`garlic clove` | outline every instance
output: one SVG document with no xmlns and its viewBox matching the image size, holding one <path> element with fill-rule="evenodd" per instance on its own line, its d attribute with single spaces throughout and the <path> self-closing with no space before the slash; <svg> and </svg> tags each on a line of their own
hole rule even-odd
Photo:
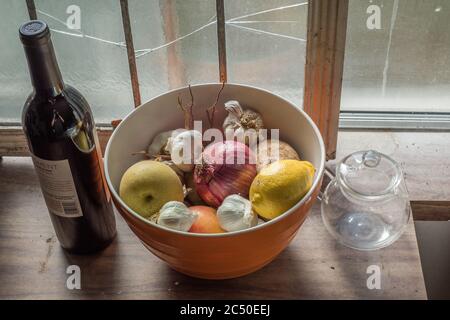
<svg viewBox="0 0 450 320">
<path fill-rule="evenodd" d="M 165 149 L 169 139 L 171 137 L 173 130 L 169 130 L 171 131 L 165 131 L 158 134 L 154 137 L 152 141 L 147 150 L 147 153 L 150 157 L 162 154 L 169 154 Z"/>
<path fill-rule="evenodd" d="M 167 202 L 160 210 L 157 220 L 157 224 L 164 226 L 168 228 L 180 231 L 188 231 L 192 226 L 196 219 L 197 219 L 198 215 L 190 210 L 184 203 L 176 201 Z"/>
<path fill-rule="evenodd" d="M 223 124 L 223 129 L 231 129 L 235 130 L 240 127 L 240 123 L 239 120 L 243 113 L 243 110 L 238 101 L 232 100 L 225 103 L 225 109 L 228 113 L 228 115 L 225 120 Z"/>
<path fill-rule="evenodd" d="M 256 213 L 252 209 L 251 202 L 237 194 L 229 196 L 225 198 L 221 206 L 217 210 L 217 215 L 221 228 L 229 232 L 242 230 L 250 228 L 258 224 L 258 217 Z"/>
<path fill-rule="evenodd" d="M 182 131 L 175 131 L 172 135 L 168 142 L 167 147 L 170 153 L 172 160 L 178 168 L 179 168 L 184 172 L 192 172 L 194 168 L 195 164 L 201 163 L 201 154 L 203 150 L 202 138 L 202 134 L 198 131 L 194 130 L 184 130 Z"/>
</svg>

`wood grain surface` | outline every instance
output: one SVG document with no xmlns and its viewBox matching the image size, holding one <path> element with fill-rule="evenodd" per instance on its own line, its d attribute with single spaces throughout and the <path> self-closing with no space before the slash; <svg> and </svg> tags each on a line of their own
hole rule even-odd
<svg viewBox="0 0 450 320">
<path fill-rule="evenodd" d="M 315 206 L 293 243 L 273 262 L 261 270 L 249 276 L 225 281 L 210 281 L 194 279 L 175 272 L 147 251 L 125 224 L 122 218 L 118 215 L 118 236 L 112 245 L 99 254 L 88 256 L 67 255 L 60 247 L 54 233 L 30 158 L 5 157 L 0 161 L 0 299 L 217 299 L 221 298 L 267 299 L 271 298 L 282 299 L 364 299 L 426 299 L 426 294 L 413 222 L 411 220 L 404 235 L 390 247 L 375 252 L 361 252 L 345 248 L 334 241 L 325 230 L 321 220 L 319 206 Z M 81 267 L 81 290 L 70 290 L 66 288 L 66 267 L 74 264 Z M 368 276 L 366 272 L 369 265 L 378 265 L 381 269 L 381 290 L 369 290 L 366 285 Z"/>
</svg>

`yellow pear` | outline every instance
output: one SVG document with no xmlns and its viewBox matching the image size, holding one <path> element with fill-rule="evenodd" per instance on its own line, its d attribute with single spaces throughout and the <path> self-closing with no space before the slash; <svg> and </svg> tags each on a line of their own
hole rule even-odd
<svg viewBox="0 0 450 320">
<path fill-rule="evenodd" d="M 180 179 L 174 171 L 167 165 L 160 162 L 149 160 L 145 160 L 137 163 L 128 168 L 122 177 L 120 184 L 119 193 L 122 200 L 133 210 L 145 218 L 149 218 L 158 212 L 164 204 L 170 201 L 178 201 L 182 202 L 184 198 L 183 189 Z"/>
</svg>

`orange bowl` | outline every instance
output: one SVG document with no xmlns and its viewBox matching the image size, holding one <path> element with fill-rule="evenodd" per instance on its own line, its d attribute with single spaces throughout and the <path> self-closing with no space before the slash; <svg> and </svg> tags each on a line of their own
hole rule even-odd
<svg viewBox="0 0 450 320">
<path fill-rule="evenodd" d="M 179 272 L 195 277 L 209 279 L 223 279 L 239 277 L 258 270 L 270 262 L 287 246 L 297 233 L 318 195 L 324 170 L 325 156 L 324 144 L 318 129 L 312 121 L 303 111 L 284 99 L 267 91 L 249 86 L 234 84 L 226 84 L 218 104 L 215 123 L 216 127 L 220 127 L 226 115 L 223 106 L 224 101 L 237 100 L 245 107 L 249 107 L 261 113 L 266 127 L 272 129 L 279 129 L 280 139 L 287 142 L 296 149 L 302 159 L 310 161 L 317 169 L 312 187 L 305 197 L 289 210 L 275 219 L 250 229 L 220 234 L 198 234 L 175 231 L 151 223 L 129 208 L 121 199 L 118 192 L 121 178 L 126 169 L 144 157 L 132 154 L 138 151 L 146 150 L 153 137 L 160 132 L 183 127 L 184 122 L 182 113 L 177 105 L 177 97 L 180 95 L 185 103 L 191 102 L 187 88 L 174 90 L 152 99 L 131 112 L 116 128 L 107 145 L 105 156 L 105 174 L 115 205 L 131 229 L 149 250 Z M 221 84 L 204 84 L 192 86 L 195 104 L 194 115 L 196 120 L 203 120 L 203 128 L 207 127 L 206 109 L 214 103 Z"/>
</svg>

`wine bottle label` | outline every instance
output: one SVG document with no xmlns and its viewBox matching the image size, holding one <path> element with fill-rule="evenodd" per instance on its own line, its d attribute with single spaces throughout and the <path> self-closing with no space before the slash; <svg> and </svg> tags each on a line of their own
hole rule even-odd
<svg viewBox="0 0 450 320">
<path fill-rule="evenodd" d="M 68 160 L 51 161 L 42 159 L 32 154 L 33 163 L 34 161 L 35 170 L 38 176 L 45 201 L 50 213 L 63 217 L 72 218 L 84 216 L 83 215 Z"/>
</svg>

